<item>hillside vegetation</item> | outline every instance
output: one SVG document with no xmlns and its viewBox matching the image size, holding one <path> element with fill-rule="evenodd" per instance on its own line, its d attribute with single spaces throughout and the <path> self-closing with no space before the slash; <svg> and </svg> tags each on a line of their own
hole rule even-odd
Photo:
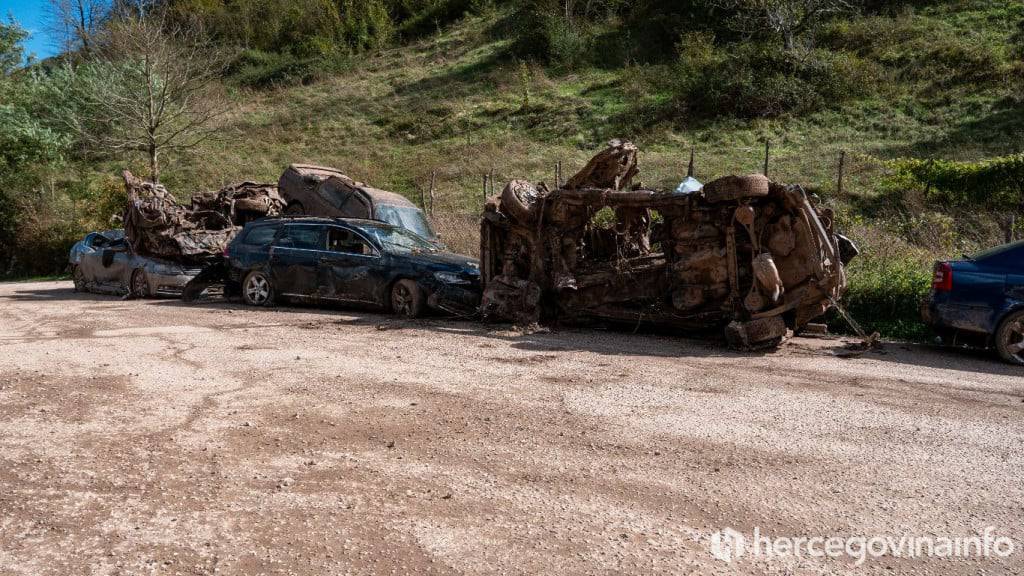
<svg viewBox="0 0 1024 576">
<path fill-rule="evenodd" d="M 769 174 L 776 180 L 802 184 L 838 209 L 840 224 L 865 252 L 851 268 L 851 309 L 867 324 L 891 335 L 917 337 L 916 300 L 928 286 L 931 261 L 1002 241 L 1010 230 L 1008 214 L 1020 212 L 1024 175 L 1017 161 L 1000 161 L 1001 178 L 950 179 L 950 172 L 978 171 L 979 162 L 1023 152 L 1024 104 L 1021 100 L 1024 2 L 974 1 L 875 3 L 820 2 L 828 8 L 796 29 L 774 26 L 753 6 L 767 4 L 741 1 L 576 3 L 535 0 L 506 3 L 480 1 L 300 2 L 188 0 L 168 3 L 169 19 L 200 20 L 214 47 L 228 55 L 218 89 L 231 104 L 209 141 L 165 156 L 160 180 L 180 197 L 242 179 L 275 181 L 287 163 L 308 162 L 338 166 L 354 177 L 420 201 L 436 172 L 434 220 L 455 247 L 472 252 L 485 174 L 493 174 L 496 190 L 512 176 L 552 182 L 557 161 L 569 175 L 611 137 L 628 137 L 640 145 L 643 184 L 672 188 L 684 177 L 692 149 L 698 179 L 762 170 L 766 141 L 770 142 Z M 145 175 L 145 157 L 90 147 L 52 116 L 55 101 L 65 102 L 82 54 L 9 74 L 0 83 L 1 146 L 0 159 L 0 262 L 6 275 L 51 273 L 60 269 L 67 245 L 85 230 L 108 227 L 124 196 L 118 175 L 123 166 Z M 837 190 L 839 153 L 845 152 L 844 189 Z M 957 194 L 965 181 L 984 194 Z M 935 160 L 926 167 L 896 158 Z"/>
</svg>

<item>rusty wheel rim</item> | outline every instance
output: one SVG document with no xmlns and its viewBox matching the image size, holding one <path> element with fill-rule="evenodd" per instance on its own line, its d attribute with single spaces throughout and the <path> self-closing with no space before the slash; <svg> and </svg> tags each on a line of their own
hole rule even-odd
<svg viewBox="0 0 1024 576">
<path fill-rule="evenodd" d="M 401 315 L 410 316 L 413 300 L 413 296 L 407 286 L 401 283 L 396 285 L 392 292 L 392 307 L 395 312 Z"/>
</svg>

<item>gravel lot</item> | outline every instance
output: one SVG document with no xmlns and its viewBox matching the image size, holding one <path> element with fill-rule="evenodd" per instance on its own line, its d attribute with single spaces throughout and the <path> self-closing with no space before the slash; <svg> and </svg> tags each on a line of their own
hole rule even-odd
<svg viewBox="0 0 1024 576">
<path fill-rule="evenodd" d="M 232 304 L 126 300 L 74 293 L 69 282 L 0 284 L 0 575 L 12 574 L 553 574 L 761 574 L 1024 573 L 1024 371 L 985 356 L 890 344 L 883 352 L 847 359 L 836 357 L 841 341 L 795 339 L 773 354 L 734 354 L 715 344 L 662 336 L 571 330 L 534 334 L 441 319 L 405 322 L 372 313 L 301 308 L 254 310 Z M 729 563 L 711 556 L 711 534 L 726 528 L 769 536 L 973 536 L 990 527 L 1014 540 L 1017 551 L 1008 557 L 958 559 L 881 557 L 857 566 L 854 558 L 740 557 Z"/>
</svg>

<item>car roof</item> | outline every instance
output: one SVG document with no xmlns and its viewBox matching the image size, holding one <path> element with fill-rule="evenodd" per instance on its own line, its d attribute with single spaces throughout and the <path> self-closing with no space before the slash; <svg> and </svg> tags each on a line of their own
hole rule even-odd
<svg viewBox="0 0 1024 576">
<path fill-rule="evenodd" d="M 325 181 L 331 178 L 337 178 L 341 180 L 347 185 L 360 190 L 370 197 L 375 204 L 383 204 L 418 208 L 415 204 L 400 194 L 373 187 L 349 177 L 338 169 L 331 167 L 307 164 L 290 164 L 289 169 L 294 171 L 304 178 L 312 177 L 321 181 Z"/>
<path fill-rule="evenodd" d="M 377 220 L 354 218 L 344 218 L 340 217 L 334 218 L 310 216 L 293 216 L 284 215 L 267 217 L 252 221 L 250 225 L 254 226 L 296 224 L 336 224 L 347 225 L 357 227 L 373 227 L 385 229 L 393 229 L 397 227 L 389 223 Z"/>
</svg>

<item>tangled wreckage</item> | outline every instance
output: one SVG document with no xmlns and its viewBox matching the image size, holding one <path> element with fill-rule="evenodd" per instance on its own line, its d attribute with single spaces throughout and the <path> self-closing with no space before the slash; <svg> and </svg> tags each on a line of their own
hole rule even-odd
<svg viewBox="0 0 1024 576">
<path fill-rule="evenodd" d="M 257 218 L 279 215 L 286 206 L 275 185 L 244 182 L 227 186 L 216 192 L 201 192 L 193 195 L 190 206 L 180 205 L 164 186 L 139 179 L 127 171 L 123 172 L 128 198 L 123 218 L 125 237 L 133 250 L 137 254 L 180 262 L 203 262 L 220 255 L 237 232 L 246 223 Z"/>
<path fill-rule="evenodd" d="M 846 289 L 845 264 L 858 253 L 851 242 L 835 232 L 832 210 L 816 204 L 801 187 L 776 184 L 763 175 L 729 176 L 707 183 L 702 190 L 658 191 L 633 184 L 638 175 L 637 147 L 628 142 L 615 140 L 557 190 L 515 179 L 486 204 L 481 225 L 482 314 L 487 318 L 520 323 L 599 320 L 667 326 L 687 330 L 723 329 L 730 346 L 743 349 L 770 347 L 782 342 L 789 329 L 798 331 L 833 306 Z"/>
</svg>

